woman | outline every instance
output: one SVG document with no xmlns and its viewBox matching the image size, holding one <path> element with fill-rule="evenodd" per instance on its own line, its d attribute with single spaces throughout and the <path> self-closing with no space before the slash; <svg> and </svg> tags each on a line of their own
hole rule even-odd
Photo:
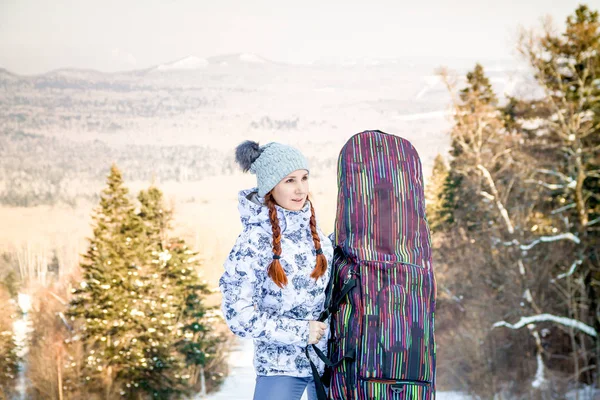
<svg viewBox="0 0 600 400">
<path fill-rule="evenodd" d="M 257 375 L 254 400 L 299 400 L 308 386 L 308 400 L 317 400 L 309 362 L 304 351 L 306 345 L 315 344 L 325 353 L 329 331 L 327 324 L 316 321 L 323 308 L 333 252 L 330 240 L 318 229 L 313 206 L 309 199 L 309 167 L 306 159 L 296 148 L 273 142 L 260 147 L 257 142 L 247 141 L 236 147 L 236 160 L 245 172 L 249 171 L 257 176 L 257 188 L 240 191 L 239 196 L 239 208 L 243 229 L 225 263 L 225 271 L 218 283 L 223 295 L 222 312 L 232 332 L 241 337 L 254 339 L 254 366 Z M 309 354 L 322 375 L 324 365 L 311 349 Z"/>
</svg>

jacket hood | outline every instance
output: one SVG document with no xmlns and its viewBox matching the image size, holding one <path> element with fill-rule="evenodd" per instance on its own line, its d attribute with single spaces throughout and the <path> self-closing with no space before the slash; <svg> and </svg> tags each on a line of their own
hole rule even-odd
<svg viewBox="0 0 600 400">
<path fill-rule="evenodd" d="M 258 187 L 239 191 L 238 198 L 238 209 L 240 213 L 240 218 L 244 229 L 249 229 L 255 226 L 260 226 L 267 231 L 271 232 L 271 225 L 268 208 L 264 203 L 264 197 L 258 196 Z M 310 202 L 307 200 L 304 206 L 301 210 L 297 211 L 288 210 L 277 205 L 276 208 L 280 224 L 281 231 L 284 232 L 289 224 L 293 224 L 299 222 L 309 223 L 311 215 Z"/>
</svg>

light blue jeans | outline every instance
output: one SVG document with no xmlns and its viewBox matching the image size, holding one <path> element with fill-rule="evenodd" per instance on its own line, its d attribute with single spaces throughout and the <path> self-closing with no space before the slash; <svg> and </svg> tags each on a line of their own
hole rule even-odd
<svg viewBox="0 0 600 400">
<path fill-rule="evenodd" d="M 256 379 L 256 383 L 254 395 L 254 400 L 300 400 L 306 388 L 309 400 L 317 400 L 315 385 L 312 377 L 295 377 L 282 375 L 266 376 L 258 375 Z"/>
</svg>

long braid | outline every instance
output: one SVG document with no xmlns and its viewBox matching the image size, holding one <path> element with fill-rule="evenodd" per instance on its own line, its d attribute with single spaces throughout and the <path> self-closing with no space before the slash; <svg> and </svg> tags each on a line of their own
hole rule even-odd
<svg viewBox="0 0 600 400">
<path fill-rule="evenodd" d="M 317 279 L 325 274 L 327 267 L 327 260 L 325 256 L 322 251 L 320 238 L 317 231 L 316 220 L 314 208 L 312 202 L 307 198 L 310 203 L 311 214 L 310 221 L 310 227 L 313 240 L 315 248 L 317 252 L 316 261 L 316 265 L 314 269 L 311 274 L 311 278 Z"/>
<path fill-rule="evenodd" d="M 272 228 L 272 234 L 273 252 L 274 256 L 280 257 L 282 252 L 281 247 L 281 231 L 277 214 L 276 205 L 275 201 L 271 193 L 268 193 L 265 197 L 265 202 L 268 208 L 270 220 Z M 282 288 L 287 285 L 288 282 L 287 277 L 278 258 L 274 258 L 268 269 L 268 274 L 277 286 Z"/>
</svg>

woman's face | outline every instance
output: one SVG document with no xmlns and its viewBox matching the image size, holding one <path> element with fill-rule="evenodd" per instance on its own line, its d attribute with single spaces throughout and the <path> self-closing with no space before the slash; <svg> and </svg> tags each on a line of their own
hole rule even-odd
<svg viewBox="0 0 600 400">
<path fill-rule="evenodd" d="M 298 211 L 302 209 L 306 201 L 309 192 L 308 177 L 308 170 L 296 170 L 285 177 L 271 190 L 275 201 L 278 205 L 286 209 L 294 211 Z"/>
</svg>

